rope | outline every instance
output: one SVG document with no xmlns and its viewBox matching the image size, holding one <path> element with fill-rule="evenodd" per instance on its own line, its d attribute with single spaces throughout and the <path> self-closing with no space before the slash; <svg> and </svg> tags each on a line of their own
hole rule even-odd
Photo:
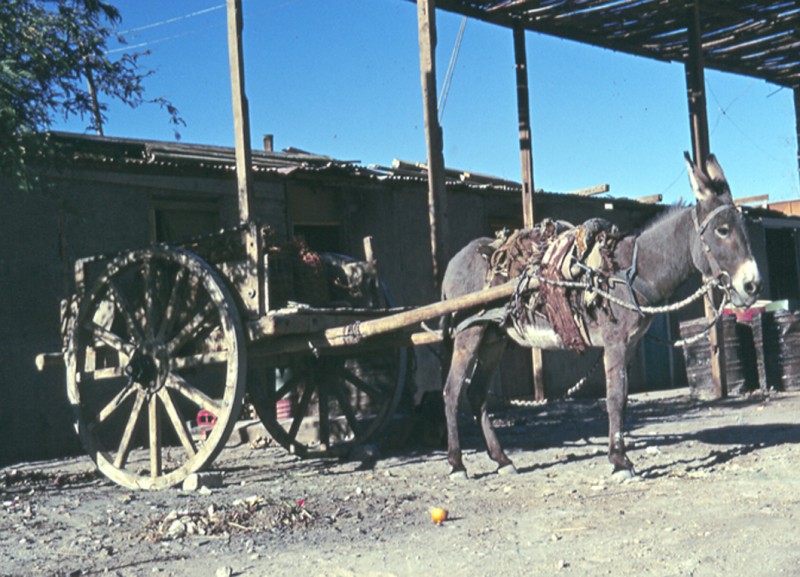
<svg viewBox="0 0 800 577">
<path fill-rule="evenodd" d="M 725 295 L 712 320 L 702 331 L 695 335 L 673 342 L 660 339 L 655 340 L 677 347 L 685 347 L 705 338 L 721 317 L 730 298 L 727 288 L 717 279 L 709 279 L 692 294 L 675 303 L 658 306 L 641 306 L 633 298 L 633 303 L 624 301 L 593 284 L 590 280 L 596 276 L 589 273 L 587 281 L 572 281 L 544 278 L 534 273 L 526 272 L 520 279 L 514 297 L 517 307 L 521 293 L 530 290 L 530 280 L 534 278 L 543 283 L 547 283 L 562 287 L 583 290 L 593 290 L 600 296 L 617 305 L 628 310 L 636 312 L 644 316 L 660 314 L 678 311 L 706 295 L 710 296 L 713 288 L 718 287 L 723 289 Z M 594 370 L 594 366 L 590 371 Z"/>
<path fill-rule="evenodd" d="M 567 288 L 572 288 L 584 290 L 592 290 L 602 297 L 615 304 L 628 310 L 636 312 L 640 311 L 646 315 L 653 315 L 672 312 L 682 309 L 698 299 L 715 287 L 721 286 L 717 279 L 710 279 L 693 293 L 687 297 L 673 304 L 657 306 L 639 306 L 618 298 L 594 285 L 590 282 L 572 281 L 542 278 L 538 275 L 534 275 L 529 277 L 535 278 L 541 282 Z M 526 287 L 518 292 L 523 292 L 528 288 Z M 526 286 L 529 278 L 525 278 Z M 523 284 L 522 278 L 519 285 Z M 727 298 L 724 302 L 727 304 Z"/>
</svg>

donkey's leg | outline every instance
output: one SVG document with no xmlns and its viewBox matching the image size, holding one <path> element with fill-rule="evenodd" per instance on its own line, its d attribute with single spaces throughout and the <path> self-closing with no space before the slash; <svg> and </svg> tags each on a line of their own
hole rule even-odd
<svg viewBox="0 0 800 577">
<path fill-rule="evenodd" d="M 505 453 L 493 428 L 489 418 L 487 397 L 492 378 L 503 356 L 507 342 L 505 336 L 499 333 L 496 329 L 488 328 L 483 336 L 472 378 L 467 390 L 467 395 L 475 417 L 480 424 L 490 458 L 498 464 L 498 473 L 515 473 L 516 470 L 512 462 Z"/>
<path fill-rule="evenodd" d="M 448 461 L 451 467 L 451 477 L 466 477 L 466 469 L 463 463 L 458 426 L 458 411 L 462 388 L 471 379 L 478 356 L 485 327 L 479 326 L 473 326 L 460 332 L 455 336 L 453 344 L 453 352 L 447 379 L 443 392 L 444 398 L 448 440 Z"/>
<path fill-rule="evenodd" d="M 614 468 L 613 473 L 626 472 L 628 476 L 634 473 L 633 465 L 626 455 L 624 440 L 624 413 L 627 402 L 628 388 L 627 362 L 628 358 L 626 346 L 621 345 L 612 345 L 605 348 L 604 356 L 607 396 L 607 408 L 609 423 L 609 448 L 608 457 Z"/>
</svg>

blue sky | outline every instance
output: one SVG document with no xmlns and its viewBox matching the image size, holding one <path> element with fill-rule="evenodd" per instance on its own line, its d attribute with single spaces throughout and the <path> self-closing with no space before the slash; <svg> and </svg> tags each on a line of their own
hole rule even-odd
<svg viewBox="0 0 800 577">
<path fill-rule="evenodd" d="M 390 164 L 393 158 L 425 162 L 425 150 L 417 41 L 416 5 L 405 0 L 244 0 L 244 42 L 246 85 L 249 100 L 253 146 L 260 147 L 262 134 L 273 133 L 277 150 L 290 146 L 364 164 Z M 681 153 L 691 147 L 683 68 L 528 32 L 527 41 L 533 127 L 535 186 L 550 191 L 565 191 L 606 183 L 611 186 L 610 197 L 633 197 L 662 193 L 666 203 L 690 196 Z M 157 72 L 146 83 L 148 96 L 170 98 L 188 124 L 181 131 L 183 142 L 233 146 L 233 135 L 224 0 L 174 0 L 168 2 L 113 0 L 124 18 L 120 27 L 131 50 L 152 52 L 142 63 Z M 469 19 L 443 115 L 445 158 L 447 166 L 520 180 L 512 35 L 509 30 Z M 711 146 L 725 170 L 736 198 L 767 193 L 772 201 L 800 198 L 794 109 L 791 91 L 760 81 L 707 70 L 706 75 Z M 173 140 L 166 113 L 151 105 L 132 110 L 112 105 L 105 133 L 110 136 Z M 443 82 L 462 17 L 439 10 L 438 81 Z M 55 128 L 83 132 L 85 123 L 74 119 Z"/>
</svg>

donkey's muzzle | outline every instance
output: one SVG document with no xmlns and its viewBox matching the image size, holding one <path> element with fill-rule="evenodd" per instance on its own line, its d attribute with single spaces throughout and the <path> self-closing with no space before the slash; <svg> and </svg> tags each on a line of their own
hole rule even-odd
<svg viewBox="0 0 800 577">
<path fill-rule="evenodd" d="M 758 297 L 762 289 L 762 280 L 756 264 L 754 260 L 750 259 L 743 264 L 734 274 L 731 279 L 731 294 L 733 305 L 740 307 L 747 307 L 753 304 Z"/>
</svg>

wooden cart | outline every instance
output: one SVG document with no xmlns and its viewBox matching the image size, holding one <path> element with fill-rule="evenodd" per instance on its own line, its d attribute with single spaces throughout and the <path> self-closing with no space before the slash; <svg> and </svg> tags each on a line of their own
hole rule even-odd
<svg viewBox="0 0 800 577">
<path fill-rule="evenodd" d="M 238 421 L 246 393 L 269 434 L 289 451 L 304 456 L 336 456 L 376 437 L 389 420 L 409 379 L 409 346 L 440 341 L 442 334 L 422 328 L 421 323 L 451 312 L 508 297 L 515 288 L 510 284 L 455 300 L 404 311 L 376 305 L 315 308 L 288 303 L 284 292 L 291 291 L 291 270 L 281 253 L 272 250 L 262 227 L 249 224 L 180 246 L 158 245 L 113 255 L 84 258 L 76 263 L 76 293 L 62 304 L 63 352 L 39 356 L 40 365 L 58 359 L 64 362 L 69 400 L 74 414 L 74 425 L 86 450 L 106 476 L 125 487 L 154 489 L 177 485 L 190 474 L 209 466 L 225 445 Z M 360 266 L 375 267 L 370 254 Z"/>
</svg>

